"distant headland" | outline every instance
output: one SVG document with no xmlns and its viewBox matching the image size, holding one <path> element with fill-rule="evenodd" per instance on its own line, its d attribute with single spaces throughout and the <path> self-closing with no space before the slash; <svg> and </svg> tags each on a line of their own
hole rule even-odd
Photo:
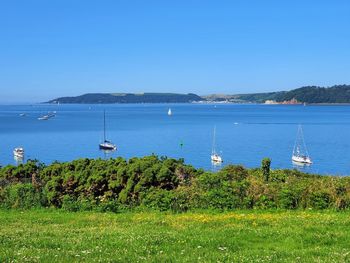
<svg viewBox="0 0 350 263">
<path fill-rule="evenodd" d="M 63 97 L 52 100 L 47 103 L 77 104 L 105 104 L 128 103 L 186 103 L 197 102 L 203 100 L 202 97 L 195 94 L 187 94 L 165 93 L 142 93 L 138 94 L 128 93 L 91 93 L 73 97 Z"/>
<path fill-rule="evenodd" d="M 191 93 L 186 94 L 168 93 L 141 93 L 137 94 L 131 93 L 91 93 L 73 97 L 62 97 L 51 100 L 46 103 L 55 104 L 106 104 L 129 103 L 213 103 L 254 103 L 277 104 L 301 104 L 305 103 L 310 104 L 350 104 L 350 85 L 334 85 L 336 86 L 329 87 L 307 86 L 289 91 L 268 92 L 264 93 L 239 94 L 233 95 L 215 94 L 204 96 Z"/>
</svg>

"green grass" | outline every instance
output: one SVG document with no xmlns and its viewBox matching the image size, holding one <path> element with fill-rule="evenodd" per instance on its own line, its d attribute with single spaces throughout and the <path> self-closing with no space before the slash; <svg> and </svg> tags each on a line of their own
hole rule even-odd
<svg viewBox="0 0 350 263">
<path fill-rule="evenodd" d="M 178 214 L 149 212 L 112 214 L 106 213 L 84 212 L 71 213 L 58 210 L 36 210 L 24 211 L 12 210 L 8 211 L 0 210 L 0 262 L 23 262 L 27 261 L 54 262 L 90 261 L 113 262 L 350 262 L 350 212 L 276 211 L 241 211 L 222 213 L 203 212 Z"/>
</svg>

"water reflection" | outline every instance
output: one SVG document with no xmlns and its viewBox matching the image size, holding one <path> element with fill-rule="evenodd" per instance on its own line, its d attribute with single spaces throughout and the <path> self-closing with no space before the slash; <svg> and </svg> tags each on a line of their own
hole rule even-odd
<svg viewBox="0 0 350 263">
<path fill-rule="evenodd" d="M 213 172 L 217 172 L 222 169 L 223 165 L 223 164 L 224 163 L 220 162 L 211 161 L 211 171 Z"/>
<path fill-rule="evenodd" d="M 110 159 L 112 156 L 114 152 L 116 152 L 115 148 L 114 150 L 102 150 L 101 148 L 101 150 L 103 153 L 104 159 Z"/>
<path fill-rule="evenodd" d="M 24 164 L 25 162 L 24 157 L 14 156 L 14 158 L 16 165 Z"/>
<path fill-rule="evenodd" d="M 303 163 L 292 161 L 292 167 L 297 170 L 301 172 L 310 172 L 311 170 L 312 164 L 304 163 Z"/>
</svg>

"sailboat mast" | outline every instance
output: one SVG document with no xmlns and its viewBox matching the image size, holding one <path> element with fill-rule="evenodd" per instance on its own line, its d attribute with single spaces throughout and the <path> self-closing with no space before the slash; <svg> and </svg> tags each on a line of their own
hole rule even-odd
<svg viewBox="0 0 350 263">
<path fill-rule="evenodd" d="M 293 155 L 304 155 L 309 156 L 309 154 L 306 145 L 304 137 L 303 130 L 301 124 L 298 125 L 298 130 L 296 139 L 293 151 Z"/>
<path fill-rule="evenodd" d="M 104 111 L 104 141 L 106 141 L 106 129 L 105 124 L 106 126 L 105 121 L 105 109 Z"/>
<path fill-rule="evenodd" d="M 303 132 L 301 126 L 300 128 L 301 134 L 301 138 L 305 152 L 306 156 L 310 156 L 309 155 L 306 145 Z"/>
<path fill-rule="evenodd" d="M 216 130 L 216 126 L 214 126 L 213 141 L 212 150 L 212 154 L 215 154 L 216 153 L 215 148 L 215 144 Z"/>
<path fill-rule="evenodd" d="M 299 138 L 301 125 L 299 123 L 297 133 L 294 146 L 293 151 L 293 155 L 295 155 L 297 151 L 298 146 L 298 142 Z"/>
</svg>

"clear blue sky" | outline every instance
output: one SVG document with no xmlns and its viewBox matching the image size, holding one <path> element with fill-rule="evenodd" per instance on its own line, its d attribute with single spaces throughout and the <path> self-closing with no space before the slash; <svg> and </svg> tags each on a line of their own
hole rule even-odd
<svg viewBox="0 0 350 263">
<path fill-rule="evenodd" d="M 185 93 L 192 92 L 200 94 L 225 93 L 229 94 L 293 89 L 305 85 L 319 85 L 350 84 L 350 0 L 264 0 L 194 1 L 190 0 L 160 1 L 144 0 L 140 1 L 126 0 L 97 1 L 79 0 L 5 0 L 0 2 L 0 102 L 23 101 L 41 101 L 56 97 L 93 92 L 174 92 Z"/>
</svg>

